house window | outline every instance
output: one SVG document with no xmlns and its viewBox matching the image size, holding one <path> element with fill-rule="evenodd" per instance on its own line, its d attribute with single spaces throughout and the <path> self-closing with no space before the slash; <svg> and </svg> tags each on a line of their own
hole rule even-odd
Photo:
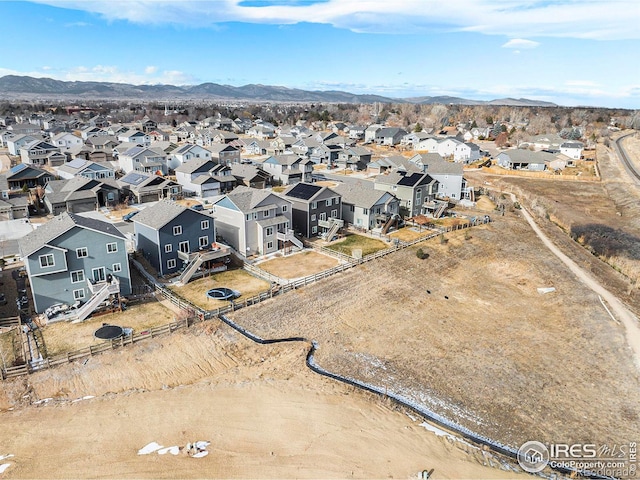
<svg viewBox="0 0 640 480">
<path fill-rule="evenodd" d="M 117 243 L 115 242 L 111 243 L 106 244 L 107 252 L 108 253 L 116 253 L 117 251 Z"/>
<path fill-rule="evenodd" d="M 368 215 L 369 213 L 369 209 L 363 208 L 363 214 Z"/>
<path fill-rule="evenodd" d="M 40 266 L 43 268 L 55 266 L 55 263 L 53 254 L 45 254 L 47 255 L 43 255 L 39 256 Z"/>
<path fill-rule="evenodd" d="M 75 300 L 80 300 L 85 298 L 85 290 L 83 289 L 75 289 L 77 290 L 73 290 L 73 296 Z"/>
<path fill-rule="evenodd" d="M 317 202 L 313 201 L 315 202 L 312 202 L 311 206 L 312 207 L 310 208 L 315 210 L 317 207 Z"/>
<path fill-rule="evenodd" d="M 274 231 L 274 228 L 272 227 L 267 227 L 266 230 L 266 236 L 272 236 Z"/>
<path fill-rule="evenodd" d="M 325 203 L 327 207 L 331 206 L 332 202 L 332 200 L 331 199 L 327 199 Z"/>
<path fill-rule="evenodd" d="M 331 211 L 331 218 L 337 218 L 337 209 L 335 209 Z"/>
<path fill-rule="evenodd" d="M 116 263 L 112 265 L 112 270 L 115 274 L 115 272 L 120 272 L 122 270 L 121 265 L 120 263 Z"/>
<path fill-rule="evenodd" d="M 209 242 L 208 237 L 209 236 L 201 236 L 203 237 L 199 237 L 199 245 L 200 247 L 204 247 L 208 245 Z"/>
<path fill-rule="evenodd" d="M 319 214 L 319 220 L 324 221 L 326 220 L 327 216 L 326 212 L 323 212 Z"/>
<path fill-rule="evenodd" d="M 169 253 L 172 252 L 172 244 L 165 244 L 164 249 L 165 253 Z"/>
<path fill-rule="evenodd" d="M 176 267 L 176 260 L 174 259 L 171 259 L 167 260 L 167 267 L 168 269 L 172 269 Z"/>
<path fill-rule="evenodd" d="M 179 243 L 179 251 L 183 252 L 184 253 L 190 253 L 189 242 L 190 241 L 184 241 Z"/>
<path fill-rule="evenodd" d="M 264 211 L 263 214 L 263 218 L 265 218 L 269 217 L 269 211 L 267 210 L 268 211 Z"/>
<path fill-rule="evenodd" d="M 353 205 L 351 205 L 349 206 L 350 212 L 354 212 L 355 210 L 355 206 Z"/>
<path fill-rule="evenodd" d="M 83 270 L 79 270 L 77 271 L 72 271 L 70 275 L 71 275 L 71 281 L 72 283 L 76 283 L 83 282 L 85 279 L 84 272 Z"/>
<path fill-rule="evenodd" d="M 178 225 L 173 227 L 173 234 L 174 236 L 181 235 L 182 233 L 182 226 L 180 225 Z"/>
<path fill-rule="evenodd" d="M 88 257 L 88 251 L 87 247 L 76 248 L 76 254 L 77 258 L 84 258 Z"/>
<path fill-rule="evenodd" d="M 267 249 L 272 249 L 273 247 L 273 242 L 271 241 L 267 243 Z"/>
<path fill-rule="evenodd" d="M 316 221 L 316 214 L 312 214 L 311 217 L 311 221 Z"/>
<path fill-rule="evenodd" d="M 201 228 L 202 230 L 206 230 L 209 229 L 209 220 L 204 220 L 202 221 L 201 222 Z"/>
<path fill-rule="evenodd" d="M 339 203 L 339 199 L 338 197 L 334 197 L 333 200 L 333 204 L 336 205 Z"/>
<path fill-rule="evenodd" d="M 288 205 L 283 205 L 282 208 L 282 212 L 284 213 L 288 211 Z"/>
<path fill-rule="evenodd" d="M 312 234 L 317 234 L 318 231 L 318 227 L 317 226 L 313 226 L 312 229 Z"/>
</svg>

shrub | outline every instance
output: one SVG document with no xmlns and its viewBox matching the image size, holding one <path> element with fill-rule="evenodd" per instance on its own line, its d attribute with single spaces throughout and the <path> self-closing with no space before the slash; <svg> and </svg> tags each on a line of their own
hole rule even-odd
<svg viewBox="0 0 640 480">
<path fill-rule="evenodd" d="M 427 259 L 429 256 L 430 255 L 421 248 L 418 248 L 416 252 L 416 255 L 418 259 Z"/>
</svg>

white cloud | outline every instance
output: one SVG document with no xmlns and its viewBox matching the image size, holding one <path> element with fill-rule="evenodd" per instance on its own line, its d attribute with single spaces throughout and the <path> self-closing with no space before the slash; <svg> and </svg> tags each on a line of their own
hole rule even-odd
<svg viewBox="0 0 640 480">
<path fill-rule="evenodd" d="M 541 43 L 524 39 L 512 39 L 502 45 L 503 48 L 524 49 L 532 49 L 538 47 Z M 519 51 L 516 52 L 519 53 Z"/>
<path fill-rule="evenodd" d="M 147 73 L 148 66 L 143 73 L 132 71 L 122 71 L 119 67 L 106 65 L 84 66 L 83 65 L 73 67 L 69 69 L 56 69 L 53 67 L 42 67 L 41 71 L 22 72 L 10 69 L 0 68 L 0 76 L 8 75 L 29 76 L 37 78 L 46 77 L 66 81 L 90 81 L 120 83 L 127 83 L 137 85 L 145 85 L 164 84 L 181 85 L 198 83 L 198 79 L 181 71 L 175 70 L 160 70 L 155 67 L 155 71 L 151 73 Z"/>
<path fill-rule="evenodd" d="M 358 32 L 381 33 L 409 33 L 443 31 L 468 31 L 513 37 L 564 37 L 604 39 L 640 39 L 640 9 L 636 0 L 564 0 L 551 2 L 547 0 L 465 0 L 430 2 L 427 7 L 424 0 L 329 0 L 316 3 L 270 4 L 266 0 L 263 6 L 244 6 L 240 0 L 44 0 L 31 0 L 59 7 L 87 11 L 98 14 L 109 20 L 123 20 L 143 24 L 178 24 L 190 27 L 204 27 L 226 22 L 241 22 L 275 24 L 292 24 L 302 22 L 324 23 Z"/>
<path fill-rule="evenodd" d="M 75 27 L 86 27 L 91 26 L 91 24 L 86 22 L 83 22 L 79 21 L 81 22 L 76 22 L 66 23 L 64 26 L 68 28 Z"/>
<path fill-rule="evenodd" d="M 145 74 L 151 75 L 156 73 L 158 69 L 156 66 L 147 66 L 145 69 Z"/>
</svg>

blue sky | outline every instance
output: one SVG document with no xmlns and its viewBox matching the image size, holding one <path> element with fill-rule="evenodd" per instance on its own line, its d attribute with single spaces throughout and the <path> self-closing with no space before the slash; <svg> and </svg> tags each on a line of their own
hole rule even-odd
<svg viewBox="0 0 640 480">
<path fill-rule="evenodd" d="M 0 14 L 5 42 L 0 59 L 0 75 L 13 74 L 71 80 L 86 80 L 152 84 L 169 83 L 178 85 L 211 82 L 237 86 L 256 83 L 314 90 L 340 90 L 397 97 L 446 95 L 485 100 L 508 97 L 539 99 L 569 106 L 582 105 L 640 109 L 640 0 L 267 0 L 42 0 L 26 2 L 0 1 Z"/>
</svg>

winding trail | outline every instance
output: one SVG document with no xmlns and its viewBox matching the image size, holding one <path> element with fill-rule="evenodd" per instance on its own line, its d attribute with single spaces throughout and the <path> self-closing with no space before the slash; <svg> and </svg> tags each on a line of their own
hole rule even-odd
<svg viewBox="0 0 640 480">
<path fill-rule="evenodd" d="M 532 217 L 526 209 L 522 206 L 521 211 L 531 227 L 547 248 L 559 258 L 576 276 L 579 280 L 603 298 L 609 305 L 613 312 L 625 327 L 627 341 L 633 352 L 634 362 L 638 370 L 640 370 L 640 328 L 637 317 L 614 295 L 603 287 L 598 281 L 561 251 L 542 231 L 535 222 Z M 515 201 L 515 195 L 511 194 L 513 200 Z"/>
</svg>

